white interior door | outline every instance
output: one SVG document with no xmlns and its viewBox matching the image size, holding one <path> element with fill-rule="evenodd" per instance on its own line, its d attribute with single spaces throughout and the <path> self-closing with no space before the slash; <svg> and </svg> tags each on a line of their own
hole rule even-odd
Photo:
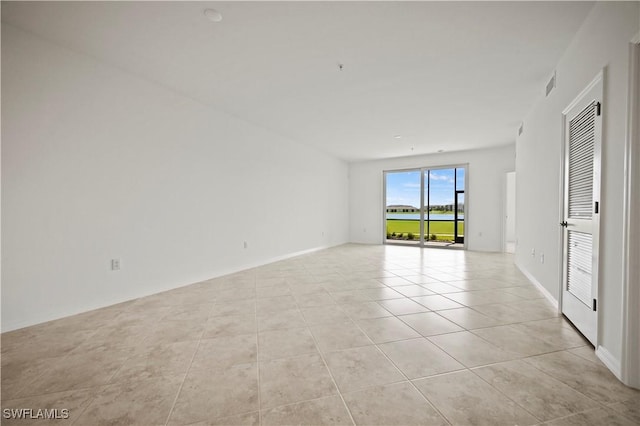
<svg viewBox="0 0 640 426">
<path fill-rule="evenodd" d="M 563 275 L 562 312 L 585 336 L 592 344 L 597 345 L 597 299 L 598 277 L 598 239 L 600 204 L 600 179 L 602 104 L 602 78 L 600 74 L 564 112 L 565 130 L 564 174 L 564 205 L 563 219 L 560 225 L 563 226 Z"/>
</svg>

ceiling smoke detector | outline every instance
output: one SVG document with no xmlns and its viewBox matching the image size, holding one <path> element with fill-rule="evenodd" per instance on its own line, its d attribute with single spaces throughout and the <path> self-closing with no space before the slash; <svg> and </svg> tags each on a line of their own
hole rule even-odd
<svg viewBox="0 0 640 426">
<path fill-rule="evenodd" d="M 209 8 L 204 10 L 204 14 L 210 21 L 215 22 L 219 22 L 222 20 L 222 16 L 220 12 L 214 9 Z"/>
</svg>

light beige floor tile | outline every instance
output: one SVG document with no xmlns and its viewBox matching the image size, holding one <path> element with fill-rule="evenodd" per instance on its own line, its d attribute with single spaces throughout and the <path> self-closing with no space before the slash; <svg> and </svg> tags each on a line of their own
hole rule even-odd
<svg viewBox="0 0 640 426">
<path fill-rule="evenodd" d="M 561 382 L 543 373 L 522 361 L 512 361 L 474 369 L 473 371 L 482 378 L 525 409 L 539 419 L 544 421 L 566 416 L 593 408 L 595 402 Z"/>
<path fill-rule="evenodd" d="M 461 332 L 432 336 L 428 338 L 430 340 L 458 361 L 468 367 L 474 367 L 499 362 L 511 360 L 521 357 L 520 355 L 502 350 L 469 332 Z"/>
<path fill-rule="evenodd" d="M 211 314 L 212 308 L 214 306 L 211 302 L 210 304 L 193 304 L 172 306 L 161 320 L 162 321 L 186 321 L 201 322 L 206 321 Z"/>
<path fill-rule="evenodd" d="M 438 314 L 447 319 L 457 324 L 466 329 L 473 329 L 496 326 L 504 324 L 504 322 L 495 319 L 470 308 L 465 307 L 461 308 L 439 311 Z"/>
<path fill-rule="evenodd" d="M 502 326 L 478 329 L 473 331 L 474 334 L 482 338 L 492 344 L 504 350 L 520 354 L 524 356 L 530 356 L 557 351 L 563 349 L 563 347 L 554 345 L 544 340 L 538 338 L 530 334 L 527 334 L 510 325 Z"/>
<path fill-rule="evenodd" d="M 398 318 L 404 322 L 423 336 L 429 336 L 460 331 L 464 330 L 463 328 L 446 319 L 434 312 L 425 312 L 416 314 L 399 316 Z"/>
<path fill-rule="evenodd" d="M 8 410 L 32 409 L 34 414 L 39 410 L 47 409 L 50 410 L 57 410 L 61 416 L 64 416 L 63 409 L 67 410 L 67 419 L 55 419 L 48 421 L 44 419 L 12 418 L 2 417 L 2 425 L 38 425 L 71 424 L 77 420 L 85 409 L 91 402 L 101 389 L 95 388 L 75 391 L 69 391 L 53 393 L 5 401 L 2 404 L 3 414 Z"/>
<path fill-rule="evenodd" d="M 142 342 L 145 346 L 152 346 L 160 344 L 168 344 L 182 341 L 199 340 L 202 336 L 205 322 L 191 321 L 162 321 L 157 324 L 144 339 Z"/>
<path fill-rule="evenodd" d="M 486 305 L 480 305 L 474 306 L 474 310 L 479 312 L 498 321 L 503 324 L 508 324 L 519 323 L 532 320 L 532 318 L 524 312 L 520 311 L 509 305 L 503 304 L 488 304 Z"/>
<path fill-rule="evenodd" d="M 385 309 L 379 304 L 376 302 L 364 302 L 360 303 L 345 304 L 340 305 L 341 309 L 346 312 L 348 316 L 355 320 L 362 319 L 382 318 L 383 317 L 394 316 L 390 312 Z"/>
<path fill-rule="evenodd" d="M 258 356 L 260 361 L 289 357 L 306 354 L 317 354 L 317 349 L 312 335 L 308 328 L 304 327 L 305 328 L 286 329 L 263 331 L 259 333 L 258 338 L 259 351 Z"/>
<path fill-rule="evenodd" d="M 598 365 L 566 351 L 562 351 L 524 359 L 528 363 L 577 390 L 587 396 L 599 402 L 608 403 L 621 402 L 636 396 L 640 391 L 634 390 L 625 386 L 606 368 Z"/>
<path fill-rule="evenodd" d="M 320 293 L 328 291 L 327 290 L 322 283 L 315 284 L 289 284 L 291 294 L 295 296 L 305 294 Z"/>
<path fill-rule="evenodd" d="M 465 307 L 458 303 L 443 296 L 439 295 L 433 295 L 431 296 L 425 296 L 413 297 L 412 300 L 413 300 L 430 309 L 430 310 L 437 311 Z"/>
<path fill-rule="evenodd" d="M 263 315 L 268 313 L 273 312 L 284 310 L 296 309 L 297 307 L 296 301 L 294 297 L 290 295 L 286 295 L 284 296 L 280 296 L 267 298 L 257 299 L 256 302 L 256 309 L 257 315 Z"/>
<path fill-rule="evenodd" d="M 423 312 L 428 312 L 429 310 L 423 306 L 407 298 L 398 299 L 384 300 L 378 302 L 381 306 L 390 312 L 395 315 L 402 315 L 418 313 Z"/>
<path fill-rule="evenodd" d="M 5 359 L 16 361 L 39 360 L 37 359 L 59 357 L 67 355 L 76 348 L 91 338 L 96 332 L 96 330 L 78 330 L 80 331 L 58 332 L 54 332 L 45 334 L 35 333 L 28 339 L 20 343 L 2 340 L 2 348 L 3 366 L 6 362 Z"/>
<path fill-rule="evenodd" d="M 372 300 L 369 294 L 360 290 L 343 290 L 339 291 L 334 291 L 330 293 L 333 299 L 339 304 L 347 304 L 369 302 Z"/>
<path fill-rule="evenodd" d="M 198 341 L 185 341 L 164 345 L 160 345 L 142 350 L 133 354 L 116 373 L 110 381 L 115 382 L 137 380 L 143 380 L 159 376 L 170 376 L 186 373 L 198 345 Z"/>
<path fill-rule="evenodd" d="M 270 298 L 279 296 L 283 296 L 292 295 L 291 290 L 288 284 L 284 283 L 273 286 L 265 287 L 256 287 L 256 299 Z"/>
<path fill-rule="evenodd" d="M 630 426 L 638 424 L 625 417 L 616 411 L 606 408 L 596 408 L 585 412 L 558 419 L 543 424 L 550 426 Z"/>
<path fill-rule="evenodd" d="M 326 292 L 319 292 L 321 293 L 300 294 L 296 295 L 295 298 L 299 307 L 313 307 L 322 306 L 333 305 L 337 302 Z"/>
<path fill-rule="evenodd" d="M 325 352 L 369 345 L 374 343 L 352 322 L 344 322 L 346 323 L 324 324 L 311 327 L 311 331 L 321 351 Z"/>
<path fill-rule="evenodd" d="M 152 329 L 148 326 L 140 325 L 142 326 L 115 326 L 101 327 L 90 337 L 71 351 L 70 354 L 80 354 L 95 351 L 107 350 L 117 348 L 135 348 L 141 346 L 146 337 L 149 335 Z"/>
<path fill-rule="evenodd" d="M 594 347 L 590 345 L 583 346 L 571 349 L 568 349 L 568 352 L 581 357 L 587 360 L 602 366 L 605 366 L 595 353 Z"/>
<path fill-rule="evenodd" d="M 164 377 L 132 382 L 124 382 L 107 386 L 91 403 L 82 414 L 76 423 L 80 425 L 111 425 L 118 424 L 143 425 L 164 424 L 167 419 L 183 378 L 183 375 L 168 377 Z"/>
<path fill-rule="evenodd" d="M 610 408 L 626 417 L 637 424 L 640 424 L 640 392 L 636 396 L 632 398 L 622 402 L 611 404 Z"/>
<path fill-rule="evenodd" d="M 520 302 L 504 303 L 506 305 L 523 314 L 527 321 L 539 320 L 559 317 L 560 315 L 555 307 L 554 307 L 545 299 L 536 299 L 534 300 L 527 300 Z"/>
<path fill-rule="evenodd" d="M 361 290 L 379 288 L 385 288 L 384 284 L 374 279 L 357 279 L 355 280 L 343 280 L 335 282 L 323 283 L 324 287 L 330 292 L 337 292 L 349 290 Z"/>
<path fill-rule="evenodd" d="M 462 371 L 439 376 L 412 381 L 429 400 L 452 424 L 469 425 L 530 425 L 538 423 L 537 419 L 502 394 L 469 371 Z"/>
<path fill-rule="evenodd" d="M 440 281 L 425 275 L 410 275 L 408 276 L 404 276 L 403 278 L 413 283 L 418 284 L 423 284 L 440 283 Z"/>
<path fill-rule="evenodd" d="M 200 341 L 199 345 L 191 364 L 191 370 L 208 369 L 216 369 L 227 368 L 235 365 L 255 363 L 257 360 L 257 343 L 255 334 L 245 334 L 247 335 L 226 336 L 210 339 L 204 339 Z"/>
<path fill-rule="evenodd" d="M 464 290 L 453 285 L 446 283 L 435 281 L 435 282 L 419 284 L 428 290 L 438 294 L 445 294 L 459 292 L 464 291 Z"/>
<path fill-rule="evenodd" d="M 247 413 L 258 410 L 258 391 L 257 364 L 245 365 L 247 364 L 225 369 L 206 370 L 192 370 L 187 374 L 177 399 L 170 418 L 169 424 L 187 424 L 205 420 L 231 416 L 237 414 Z"/>
<path fill-rule="evenodd" d="M 265 409 L 322 397 L 337 394 L 337 390 L 331 377 L 321 357 L 317 355 L 304 355 L 296 357 L 260 362 L 260 389 L 262 408 Z"/>
<path fill-rule="evenodd" d="M 513 326 L 527 334 L 534 336 L 547 341 L 552 344 L 564 348 L 571 348 L 583 346 L 590 343 L 574 329 L 565 319 L 560 317 L 542 320 L 532 321 L 516 324 Z"/>
<path fill-rule="evenodd" d="M 67 356 L 59 360 L 30 383 L 26 384 L 18 393 L 17 397 L 96 387 L 107 383 L 122 366 L 132 353 L 133 349 L 115 349 L 102 352 L 93 352 L 85 354 Z"/>
<path fill-rule="evenodd" d="M 256 306 L 255 300 L 250 299 L 248 300 L 239 300 L 216 304 L 212 305 L 211 314 L 212 317 L 217 316 L 253 315 L 255 314 Z"/>
<path fill-rule="evenodd" d="M 259 411 L 254 412 L 246 413 L 210 420 L 205 420 L 189 424 L 188 426 L 257 426 L 260 424 L 260 420 Z"/>
<path fill-rule="evenodd" d="M 394 299 L 404 298 L 404 296 L 398 292 L 391 288 L 387 287 L 381 287 L 383 288 L 378 288 L 359 290 L 366 295 L 369 301 L 378 301 Z"/>
<path fill-rule="evenodd" d="M 525 300 L 515 295 L 497 290 L 494 289 L 490 290 L 468 291 L 448 294 L 446 297 L 468 307 L 486 304 L 511 302 L 515 302 Z"/>
<path fill-rule="evenodd" d="M 386 285 L 391 287 L 400 286 L 405 286 L 409 285 L 414 284 L 414 283 L 405 279 L 401 277 L 388 277 L 384 278 L 381 278 L 377 280 L 379 281 Z"/>
<path fill-rule="evenodd" d="M 344 404 L 338 395 L 329 397 L 283 406 L 264 411 L 262 415 L 262 425 L 352 425 L 353 423 Z"/>
<path fill-rule="evenodd" d="M 356 424 L 367 425 L 443 425 L 448 424 L 414 387 L 410 382 L 405 382 L 370 388 L 356 392 L 344 394 L 344 398 L 352 414 Z"/>
<path fill-rule="evenodd" d="M 2 355 L 1 382 L 1 397 L 3 401 L 16 398 L 20 395 L 20 391 L 24 388 L 29 386 L 33 381 L 43 374 L 56 367 L 57 364 L 64 362 L 65 357 L 43 358 L 35 360 L 17 358 L 9 359 L 6 355 Z M 39 393 L 36 388 L 30 392 L 30 394 Z"/>
<path fill-rule="evenodd" d="M 538 289 L 531 285 L 531 286 L 510 287 L 502 288 L 502 291 L 518 296 L 525 299 L 541 299 L 545 297 L 542 292 L 538 290 Z"/>
<path fill-rule="evenodd" d="M 274 330 L 292 328 L 298 328 L 305 327 L 306 323 L 302 314 L 299 309 L 291 309 L 289 310 L 278 311 L 260 315 L 257 317 L 258 327 L 259 331 Z"/>
<path fill-rule="evenodd" d="M 368 387 L 396 382 L 403 380 L 403 376 L 397 369 L 378 349 L 373 346 L 367 346 L 363 347 L 333 352 L 325 354 L 325 358 L 341 392 L 350 392 Z"/>
<path fill-rule="evenodd" d="M 476 279 L 448 281 L 446 283 L 455 286 L 467 291 L 477 291 L 493 289 L 509 287 L 511 285 L 507 282 L 488 278 L 478 278 Z"/>
<path fill-rule="evenodd" d="M 414 297 L 421 296 L 434 295 L 435 293 L 421 286 L 417 285 L 410 285 L 404 286 L 394 287 L 394 290 L 407 297 Z"/>
<path fill-rule="evenodd" d="M 394 342 L 377 345 L 391 360 L 409 379 L 413 379 L 464 369 L 465 367 L 445 352 L 432 343 L 423 338 L 419 338 Z"/>
<path fill-rule="evenodd" d="M 373 342 L 378 343 L 388 342 L 420 337 L 420 334 L 419 334 L 396 317 L 386 317 L 384 318 L 380 318 L 360 320 L 357 323 Z"/>
<path fill-rule="evenodd" d="M 314 325 L 330 323 L 339 323 L 349 321 L 349 317 L 339 305 L 331 305 L 329 306 L 302 308 L 300 309 L 304 317 L 307 324 L 311 326 Z"/>
<path fill-rule="evenodd" d="M 207 339 L 225 336 L 228 336 L 257 333 L 257 329 L 255 315 L 232 315 L 230 316 L 219 316 L 211 317 L 204 325 L 204 333 L 202 334 L 202 338 Z"/>
</svg>

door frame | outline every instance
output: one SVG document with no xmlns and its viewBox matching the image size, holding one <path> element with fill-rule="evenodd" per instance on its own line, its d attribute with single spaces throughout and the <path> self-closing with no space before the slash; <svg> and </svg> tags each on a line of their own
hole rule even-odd
<svg viewBox="0 0 640 426">
<path fill-rule="evenodd" d="M 620 379 L 626 384 L 633 387 L 640 388 L 640 313 L 637 308 L 640 304 L 640 185 L 638 185 L 640 178 L 640 114 L 640 32 L 629 42 L 629 88 L 628 109 L 624 161 L 623 208 L 623 260 L 622 347 Z"/>
<path fill-rule="evenodd" d="M 408 247 L 456 249 L 460 249 L 459 247 L 433 246 L 426 246 L 424 238 L 424 224 L 425 222 L 424 217 L 425 187 L 426 185 L 424 175 L 426 170 L 433 170 L 465 168 L 464 189 L 465 198 L 464 215 L 464 234 L 465 236 L 462 250 L 467 250 L 468 246 L 468 225 L 467 220 L 469 208 L 468 192 L 469 178 L 469 163 L 458 163 L 460 164 L 416 167 L 383 170 L 382 212 L 382 245 L 406 246 Z M 420 214 L 423 219 L 420 224 L 420 239 L 418 244 L 407 244 L 388 242 L 386 236 L 386 208 L 387 186 L 387 174 L 398 172 L 410 172 L 413 171 L 420 171 L 421 190 L 420 199 L 421 204 L 420 209 Z M 456 190 L 454 186 L 454 202 Z"/>
<path fill-rule="evenodd" d="M 507 236 L 508 232 L 507 227 L 507 221 L 506 219 L 508 207 L 508 178 L 509 174 L 513 173 L 517 180 L 517 173 L 515 169 L 513 170 L 508 170 L 503 173 L 503 182 L 502 189 L 503 193 L 502 208 L 502 252 L 505 253 L 515 254 L 516 247 L 514 247 L 514 252 L 507 252 Z M 514 242 L 517 246 L 517 218 L 514 214 L 514 223 L 516 227 L 516 239 Z M 514 196 L 513 203 L 517 205 L 516 196 L 517 198 L 516 188 L 514 188 Z"/>
<path fill-rule="evenodd" d="M 599 95 L 601 101 L 604 96 L 605 69 L 602 69 L 578 95 L 562 111 L 560 174 L 559 223 L 565 221 L 565 202 L 567 189 L 566 184 L 566 174 L 569 159 L 566 153 L 568 141 L 566 132 L 567 120 L 567 114 L 577 105 L 584 100 L 585 96 L 599 83 L 602 87 L 602 91 Z M 595 299 L 600 301 L 599 270 L 600 214 L 595 214 L 593 218 L 593 250 L 592 255 L 597 259 L 593 264 L 592 275 L 594 279 L 595 293 Z M 559 252 L 561 259 L 559 266 L 558 313 L 563 315 L 563 296 L 565 281 L 566 259 L 565 252 L 565 228 L 559 226 Z M 595 147 L 594 158 L 598 160 L 594 167 L 594 173 L 598 176 L 594 183 L 594 201 L 600 202 L 601 186 L 601 150 L 605 135 L 601 134 L 600 147 Z M 600 337 L 600 309 L 596 309 L 595 339 L 594 346 L 598 348 Z"/>
</svg>

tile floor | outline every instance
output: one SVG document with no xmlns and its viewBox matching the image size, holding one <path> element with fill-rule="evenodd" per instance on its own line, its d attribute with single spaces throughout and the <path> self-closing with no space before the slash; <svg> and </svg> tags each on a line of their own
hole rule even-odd
<svg viewBox="0 0 640 426">
<path fill-rule="evenodd" d="M 515 268 L 509 255 L 407 247 L 346 245 L 9 333 L 2 334 L 2 408 L 67 408 L 71 418 L 54 424 L 97 425 L 331 424 L 428 425 L 522 425 L 546 423 L 554 425 L 640 425 L 640 392 L 623 386 L 596 358 L 591 347 Z M 6 421 L 2 424 L 46 424 L 42 421 Z"/>
</svg>

